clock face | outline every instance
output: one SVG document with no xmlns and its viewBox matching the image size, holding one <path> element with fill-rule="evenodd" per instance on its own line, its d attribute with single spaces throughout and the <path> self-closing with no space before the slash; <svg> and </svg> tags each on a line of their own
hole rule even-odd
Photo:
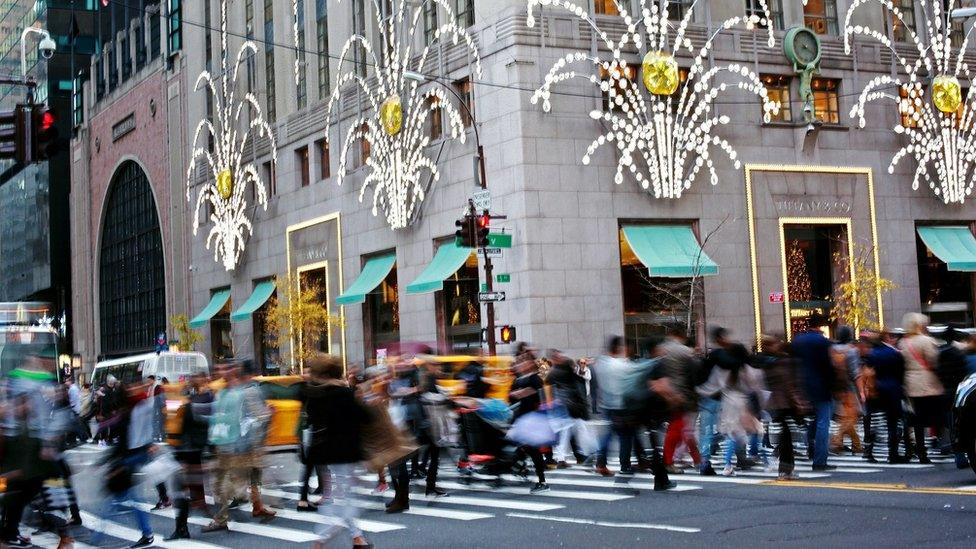
<svg viewBox="0 0 976 549">
<path fill-rule="evenodd" d="M 784 40 L 784 44 L 787 57 L 800 68 L 805 67 L 810 64 L 816 64 L 820 58 L 820 42 L 816 35 L 810 30 L 803 27 L 791 29 Z"/>
</svg>

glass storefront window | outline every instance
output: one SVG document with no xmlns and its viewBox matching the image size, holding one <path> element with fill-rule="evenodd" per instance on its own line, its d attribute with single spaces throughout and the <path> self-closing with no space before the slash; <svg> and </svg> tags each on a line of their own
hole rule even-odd
<svg viewBox="0 0 976 549">
<path fill-rule="evenodd" d="M 279 347 L 268 342 L 267 333 L 267 315 L 270 303 L 277 302 L 277 289 L 271 296 L 252 316 L 253 322 L 253 338 L 255 349 L 254 355 L 257 359 L 259 368 L 263 375 L 282 375 L 282 361 Z"/>
<path fill-rule="evenodd" d="M 320 267 L 314 267 L 307 270 L 302 270 L 299 275 L 299 282 L 300 288 L 303 292 L 307 289 L 313 289 L 318 296 L 317 301 L 322 304 L 328 309 L 329 300 L 328 297 L 328 282 L 327 265 Z M 330 353 L 330 337 L 329 330 L 325 330 L 316 344 L 316 350 L 323 353 Z"/>
<path fill-rule="evenodd" d="M 364 312 L 364 328 L 367 336 L 366 343 L 366 355 L 368 359 L 376 360 L 391 344 L 399 343 L 400 320 L 399 315 L 399 293 L 396 264 L 394 264 L 388 275 L 374 291 L 367 295 Z"/>
<path fill-rule="evenodd" d="M 704 279 L 658 277 L 650 276 L 647 267 L 640 262 L 621 230 L 619 236 L 624 317 L 624 335 L 631 352 L 640 357 L 651 357 L 654 348 L 664 337 L 668 328 L 674 326 L 688 327 L 690 315 L 691 337 L 695 337 L 699 319 L 703 312 Z"/>
<path fill-rule="evenodd" d="M 958 324 L 969 327 L 973 325 L 973 273 L 949 271 L 946 264 L 932 253 L 916 234 L 916 245 L 921 311 L 929 316 L 933 324 Z"/>
<path fill-rule="evenodd" d="M 480 282 L 477 255 L 472 253 L 466 263 L 444 282 L 443 289 L 435 293 L 439 311 L 438 318 L 441 327 L 439 333 L 449 352 L 458 353 L 476 352 L 482 345 L 481 307 L 478 298 Z"/>
<path fill-rule="evenodd" d="M 227 360 L 234 358 L 234 353 L 231 321 L 230 316 L 232 309 L 232 304 L 233 300 L 229 298 L 221 310 L 210 319 L 211 343 L 211 351 L 214 363 Z M 211 295 L 219 291 L 227 290 L 227 287 L 211 291 Z"/>
<path fill-rule="evenodd" d="M 792 78 L 788 75 L 764 74 L 761 79 L 768 92 L 768 98 L 772 101 L 776 101 L 780 103 L 780 108 L 779 113 L 771 116 L 771 121 L 780 122 L 792 122 L 791 99 L 791 84 Z"/>
<path fill-rule="evenodd" d="M 784 226 L 785 264 L 789 302 L 790 332 L 794 334 L 813 328 L 830 331 L 835 323 L 831 318 L 835 293 L 840 284 L 849 279 L 847 256 L 847 233 L 845 225 L 823 224 L 789 225 Z"/>
</svg>

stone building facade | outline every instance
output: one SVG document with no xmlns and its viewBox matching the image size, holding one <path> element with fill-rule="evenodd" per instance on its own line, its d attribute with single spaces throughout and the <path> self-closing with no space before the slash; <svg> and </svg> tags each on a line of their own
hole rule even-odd
<svg viewBox="0 0 976 549">
<path fill-rule="evenodd" d="M 483 75 L 477 79 L 461 45 L 436 46 L 435 63 L 425 72 L 472 95 L 492 199 L 492 213 L 508 217 L 491 225 L 513 235 L 513 246 L 494 261 L 495 273 L 511 274 L 511 282 L 495 285 L 507 298 L 496 306 L 497 323 L 517 326 L 519 338 L 576 355 L 596 354 L 609 334 L 626 334 L 638 351 L 661 331 L 663 323 L 646 298 L 648 279 L 636 270 L 623 227 L 661 225 L 690 227 L 719 272 L 703 279 L 703 303 L 694 306 L 695 331 L 702 335 L 706 325 L 725 325 L 742 341 L 753 341 L 758 331 L 786 331 L 797 317 L 828 325 L 829 295 L 844 277 L 835 260 L 856 249 L 878 250 L 877 272 L 899 284 L 882 298 L 884 322 L 896 325 L 903 313 L 922 309 L 945 321 L 973 322 L 972 274 L 953 273 L 953 300 L 942 304 L 938 284 L 946 271 L 919 240 L 917 228 L 934 224 L 973 227 L 976 213 L 972 205 L 946 205 L 928 189 L 912 190 L 913 164 L 906 158 L 891 175 L 886 168 L 904 139 L 891 130 L 900 118 L 894 102 L 869 104 L 864 130 L 848 115 L 866 81 L 894 70 L 890 53 L 860 38 L 849 56 L 839 35 L 850 0 L 809 3 L 832 6 L 817 17 L 805 12 L 800 0 L 772 0 L 777 44 L 769 49 L 758 31 L 736 28 L 719 34 L 709 64 L 742 63 L 776 84 L 790 101 L 792 118 L 764 124 L 758 99 L 731 86 L 717 101 L 717 112 L 733 120 L 715 131 L 737 150 L 742 169 L 716 153 L 717 185 L 702 174 L 679 200 L 654 199 L 630 179 L 615 185 L 616 152 L 601 147 L 586 166 L 579 160 L 603 130 L 588 114 L 602 105 L 600 91 L 583 80 L 561 84 L 548 114 L 528 100 L 554 61 L 573 50 L 599 52 L 595 36 L 578 17 L 547 6 L 530 29 L 524 0 L 449 0 L 446 4 L 463 13 L 480 50 Z M 261 48 L 246 64 L 251 89 L 266 112 L 273 106 L 278 151 L 268 207 L 253 209 L 254 230 L 237 269 L 227 272 L 204 246 L 204 233 L 187 237 L 192 209 L 175 190 L 182 176 L 175 161 L 188 155 L 189 143 L 174 149 L 171 126 L 166 200 L 174 213 L 181 210 L 180 236 L 171 220 L 163 232 L 167 248 L 185 237 L 185 264 L 168 263 L 167 289 L 188 272 L 187 302 L 168 299 L 168 313 L 199 314 L 223 289 L 231 292 L 219 315 L 204 325 L 202 350 L 213 354 L 260 358 L 268 366 L 257 314 L 225 318 L 242 307 L 263 282 L 290 273 L 315 273 L 325 286 L 329 310 L 344 317 L 322 346 L 354 363 L 379 359 L 399 342 L 420 342 L 459 352 L 472 350 L 472 335 L 484 324 L 485 310 L 477 302 L 478 280 L 448 282 L 440 292 L 411 294 L 405 290 L 431 263 L 442 241 L 453 239 L 455 223 L 475 188 L 471 162 L 476 149 L 471 129 L 465 143 L 438 139 L 428 148 L 442 175 L 424 200 L 422 216 L 409 228 L 394 232 L 358 195 L 367 169 L 353 170 L 340 187 L 336 182 L 342 140 L 363 104 L 352 91 L 345 94 L 325 149 L 328 95 L 340 75 L 353 67 L 337 62 L 343 44 L 365 11 L 365 30 L 373 44 L 380 44 L 373 8 L 387 4 L 351 0 L 338 3 L 297 0 L 304 32 L 304 60 L 296 65 L 291 4 L 277 0 L 244 0 L 227 6 L 231 53 L 250 35 Z M 802 118 L 798 76 L 782 52 L 783 30 L 806 22 L 823 29 L 817 114 L 827 121 L 810 132 Z M 395 253 L 394 272 L 361 304 L 341 305 L 335 300 L 356 280 L 373 257 Z M 691 39 L 702 40 L 723 21 L 743 11 L 743 1 L 700 1 L 692 24 Z M 182 135 L 187 135 L 207 113 L 206 94 L 186 88 Z M 186 51 L 216 52 L 215 41 L 197 27 L 185 29 Z M 220 20 L 218 1 L 183 6 L 188 21 Z M 859 11 L 856 21 L 884 30 L 889 15 L 877 4 Z M 799 279 L 810 295 L 789 309 L 775 300 Z M 621 29 L 617 16 L 600 14 L 609 3 L 598 1 L 587 6 L 602 29 Z M 207 66 L 208 54 L 180 57 L 181 72 L 194 77 Z M 271 179 L 267 141 L 249 144 L 263 177 Z M 206 173 L 191 173 L 191 192 L 206 182 Z M 97 242 L 97 217 L 92 216 L 91 243 Z M 895 41 L 899 53 L 909 54 L 910 45 Z M 447 15 L 438 2 L 437 20 Z M 672 2 L 676 10 L 690 3 Z"/>
</svg>

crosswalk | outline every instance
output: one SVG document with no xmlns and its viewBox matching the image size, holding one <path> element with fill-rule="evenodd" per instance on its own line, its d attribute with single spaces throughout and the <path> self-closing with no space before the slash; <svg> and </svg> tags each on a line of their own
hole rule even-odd
<svg viewBox="0 0 976 549">
<path fill-rule="evenodd" d="M 548 492 L 529 494 L 530 481 L 510 476 L 503 476 L 504 484 L 498 487 L 485 483 L 465 484 L 459 473 L 444 459 L 442 463 L 438 485 L 450 492 L 446 498 L 423 497 L 423 481 L 415 481 L 410 509 L 403 514 L 389 515 L 384 513 L 384 502 L 390 499 L 392 493 L 378 494 L 372 489 L 377 477 L 363 472 L 359 478 L 361 484 L 353 490 L 352 504 L 360 509 L 359 527 L 371 536 L 397 535 L 402 532 L 436 529 L 441 524 L 480 524 L 496 519 L 579 524 L 610 528 L 657 529 L 691 535 L 700 530 L 701 524 L 679 519 L 672 524 L 633 524 L 593 520 L 586 515 L 585 500 L 590 505 L 614 505 L 633 501 L 653 491 L 653 479 L 648 473 L 604 478 L 581 466 L 547 471 Z M 295 511 L 295 505 L 299 499 L 300 484 L 294 481 L 270 482 L 261 489 L 265 499 L 279 514 L 269 524 L 260 524 L 250 517 L 251 506 L 245 505 L 233 510 L 228 533 L 200 534 L 197 527 L 208 524 L 209 518 L 196 514 L 191 516 L 190 522 L 194 540 L 162 542 L 162 536 L 172 531 L 175 514 L 173 509 L 154 510 L 148 502 L 133 504 L 150 513 L 158 546 L 193 549 L 235 548 L 306 544 L 319 538 L 316 531 L 331 523 L 325 515 Z M 932 465 L 869 463 L 859 456 L 831 456 L 830 461 L 839 468 L 828 472 L 813 472 L 804 456 L 797 455 L 797 471 L 802 481 L 823 482 L 836 478 L 860 480 L 890 470 L 932 469 L 952 464 L 952 457 L 934 456 Z M 137 540 L 140 535 L 133 519 L 124 516 L 102 517 L 91 506 L 83 505 L 85 526 L 78 535 L 77 549 L 106 545 L 104 539 L 119 545 Z M 677 493 L 745 486 L 760 486 L 776 480 L 776 468 L 765 470 L 761 467 L 737 472 L 736 477 L 700 476 L 693 470 L 671 477 L 679 482 Z M 56 539 L 52 534 L 38 534 L 33 541 L 37 547 L 51 547 Z M 298 472 L 291 456 L 280 456 L 291 465 L 284 470 Z M 98 452 L 87 448 L 77 453 L 84 457 L 92 457 Z M 976 485 L 958 489 L 976 492 Z M 616 460 L 610 460 L 611 468 L 617 468 Z"/>
</svg>

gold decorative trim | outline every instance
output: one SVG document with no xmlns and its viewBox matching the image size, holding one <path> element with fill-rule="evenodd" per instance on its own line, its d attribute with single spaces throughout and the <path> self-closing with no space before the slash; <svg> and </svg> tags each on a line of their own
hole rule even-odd
<svg viewBox="0 0 976 549">
<path fill-rule="evenodd" d="M 752 177 L 753 172 L 774 172 L 864 175 L 867 179 L 870 225 L 873 245 L 873 257 L 875 276 L 880 278 L 880 260 L 876 213 L 876 206 L 873 171 L 870 167 L 850 167 L 828 166 L 760 164 L 745 164 L 744 166 L 752 281 L 753 286 L 754 308 L 757 348 L 761 349 L 762 324 L 756 237 L 756 229 Z M 884 325 L 883 303 L 880 288 L 876 288 L 876 296 L 880 323 Z M 788 290 L 784 286 L 784 296 L 788 301 Z M 822 222 L 826 218 L 817 218 Z M 782 269 L 786 269 L 784 260 Z"/>
<path fill-rule="evenodd" d="M 291 236 L 293 232 L 331 221 L 336 221 L 336 228 L 338 259 L 338 286 L 341 290 L 344 286 L 342 264 L 343 260 L 342 243 L 341 212 L 335 212 L 330 214 L 288 226 L 286 230 L 286 262 L 288 274 L 292 275 Z M 331 313 L 329 286 L 328 260 L 297 266 L 294 272 L 299 273 L 322 267 L 326 267 L 326 278 L 327 312 Z M 339 305 L 341 324 L 340 328 L 341 344 L 341 357 L 345 367 L 347 363 L 345 318 L 343 305 Z M 333 340 L 330 327 L 329 351 L 332 352 Z M 294 349 L 294 341 L 288 342 Z"/>
</svg>

